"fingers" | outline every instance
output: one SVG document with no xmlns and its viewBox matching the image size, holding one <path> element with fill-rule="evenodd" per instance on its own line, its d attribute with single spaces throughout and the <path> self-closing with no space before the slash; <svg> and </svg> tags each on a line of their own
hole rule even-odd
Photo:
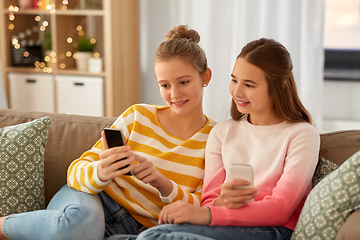
<svg viewBox="0 0 360 240">
<path fill-rule="evenodd" d="M 104 146 L 105 150 L 101 152 L 99 156 L 100 158 L 100 162 L 98 166 L 98 175 L 101 180 L 105 182 L 112 179 L 116 177 L 132 171 L 135 166 L 133 163 L 135 160 L 134 152 L 130 151 L 130 146 L 124 146 L 116 147 L 109 149 L 105 149 L 107 148 L 105 139 Z"/>
<path fill-rule="evenodd" d="M 219 201 L 216 202 L 220 204 L 220 205 L 233 209 L 243 207 L 245 206 L 257 196 L 257 189 L 252 187 L 250 187 L 250 183 L 248 181 L 240 179 L 235 179 L 225 182 L 221 187 L 221 192 L 219 197 Z"/>
<path fill-rule="evenodd" d="M 139 179 L 146 183 L 148 183 L 154 180 L 155 180 L 156 176 L 157 170 L 154 165 L 153 162 L 149 161 L 141 161 L 143 162 L 139 162 L 139 164 L 135 166 L 133 170 L 133 174 Z M 134 158 L 137 160 L 140 158 L 136 157 Z"/>
<path fill-rule="evenodd" d="M 164 206 L 161 212 L 160 213 L 158 223 L 160 224 L 169 223 L 178 224 L 186 221 L 186 215 L 188 211 L 187 210 L 189 204 L 185 203 L 181 201 L 175 201 L 177 202 Z"/>
</svg>

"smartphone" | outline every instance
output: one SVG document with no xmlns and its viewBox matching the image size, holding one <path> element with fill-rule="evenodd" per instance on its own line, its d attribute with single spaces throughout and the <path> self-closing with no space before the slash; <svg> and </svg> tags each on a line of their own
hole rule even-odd
<svg viewBox="0 0 360 240">
<path fill-rule="evenodd" d="M 253 169 L 251 165 L 243 164 L 231 164 L 230 166 L 230 170 L 229 175 L 230 173 L 230 179 L 243 179 L 250 182 L 250 185 L 244 186 L 238 186 L 237 189 L 248 188 L 252 188 L 253 186 Z"/>
<path fill-rule="evenodd" d="M 107 143 L 109 148 L 118 147 L 116 146 L 121 146 L 125 145 L 125 141 L 122 133 L 120 129 L 108 128 L 104 128 L 105 135 Z M 131 174 L 133 173 L 129 172 L 124 175 L 133 175 Z M 130 165 L 127 165 L 123 167 L 118 170 L 125 168 L 129 166 Z M 126 159 L 127 158 L 122 158 L 124 159 L 119 159 L 118 161 Z"/>
</svg>

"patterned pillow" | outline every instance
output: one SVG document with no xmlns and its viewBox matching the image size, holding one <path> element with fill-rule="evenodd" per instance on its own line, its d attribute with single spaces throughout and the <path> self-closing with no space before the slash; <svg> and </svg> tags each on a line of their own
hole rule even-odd
<svg viewBox="0 0 360 240">
<path fill-rule="evenodd" d="M 45 207 L 44 186 L 44 151 L 48 135 L 48 131 L 51 121 L 50 117 L 43 117 L 26 123 L 10 126 L 0 129 L 0 216 L 5 216 L 10 214 L 23 212 L 41 209 Z"/>
<path fill-rule="evenodd" d="M 312 187 L 314 188 L 325 176 L 338 168 L 338 165 L 324 158 L 321 158 L 319 161 L 315 171 L 314 175 L 312 179 Z"/>
<path fill-rule="evenodd" d="M 338 231 L 347 218 L 352 212 L 360 207 L 360 151 L 352 156 L 341 165 L 334 171 L 317 184 L 313 189 L 308 196 L 301 213 L 297 224 L 293 234 L 291 240 L 305 240 L 310 239 L 314 240 L 327 239 L 335 239 Z"/>
</svg>

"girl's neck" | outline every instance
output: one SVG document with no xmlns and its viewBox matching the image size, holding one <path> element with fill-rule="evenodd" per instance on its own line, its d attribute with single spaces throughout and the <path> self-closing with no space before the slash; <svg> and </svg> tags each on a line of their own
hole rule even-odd
<svg viewBox="0 0 360 240">
<path fill-rule="evenodd" d="M 168 133 L 176 137 L 183 139 L 189 139 L 197 132 L 205 126 L 207 122 L 207 120 L 202 111 L 197 111 L 190 114 L 184 115 L 178 115 L 172 112 L 170 108 L 163 109 L 159 109 L 158 112 L 157 117 L 160 124 Z"/>
<path fill-rule="evenodd" d="M 284 119 L 281 119 L 272 114 L 268 115 L 259 115 L 249 114 L 247 118 L 248 122 L 254 125 L 264 126 L 269 125 L 273 125 L 278 124 L 284 121 Z"/>
</svg>

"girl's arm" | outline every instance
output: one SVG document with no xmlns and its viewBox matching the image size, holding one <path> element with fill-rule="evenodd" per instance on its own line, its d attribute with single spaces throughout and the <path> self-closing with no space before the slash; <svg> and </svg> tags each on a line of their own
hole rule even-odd
<svg viewBox="0 0 360 240">
<path fill-rule="evenodd" d="M 67 182 L 69 186 L 79 191 L 95 194 L 100 192 L 109 184 L 112 179 L 125 173 L 133 168 L 135 166 L 130 165 L 129 169 L 117 170 L 123 166 L 128 164 L 134 161 L 134 158 L 128 146 L 124 146 L 120 148 L 107 149 L 106 142 L 104 146 L 103 139 L 104 135 L 101 136 L 103 137 L 99 139 L 91 149 L 85 152 L 77 159 L 70 164 L 67 174 Z M 121 115 L 114 123 L 113 126 L 117 126 L 123 130 L 127 130 Z M 120 161 L 114 164 L 113 163 L 118 159 L 124 158 L 125 157 L 129 158 L 125 161 Z"/>
</svg>

